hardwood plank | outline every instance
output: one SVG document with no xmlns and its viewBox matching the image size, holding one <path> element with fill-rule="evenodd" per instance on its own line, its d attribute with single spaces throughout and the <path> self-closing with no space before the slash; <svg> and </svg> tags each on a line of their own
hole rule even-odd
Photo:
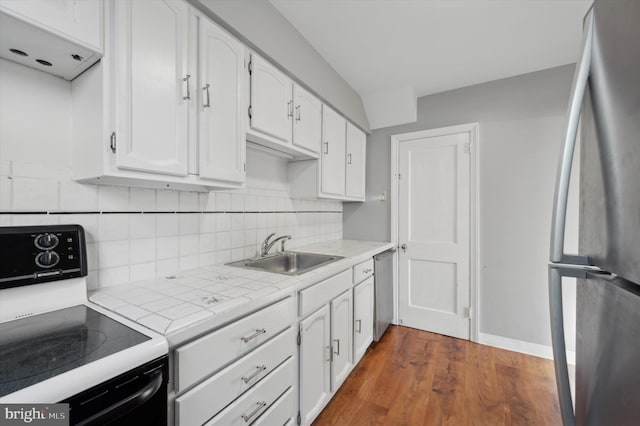
<svg viewBox="0 0 640 426">
<path fill-rule="evenodd" d="M 405 327 L 391 326 L 381 341 L 373 344 L 329 404 L 314 422 L 314 426 L 335 425 L 456 425 L 477 425 L 481 426 L 508 425 L 561 425 L 552 361 Z"/>
</svg>

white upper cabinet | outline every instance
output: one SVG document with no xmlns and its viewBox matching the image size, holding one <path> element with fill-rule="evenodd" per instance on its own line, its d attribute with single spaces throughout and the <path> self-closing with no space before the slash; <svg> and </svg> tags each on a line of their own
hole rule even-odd
<svg viewBox="0 0 640 426">
<path fill-rule="evenodd" d="M 346 121 L 344 118 L 325 105 L 323 106 L 322 137 L 322 150 L 320 160 L 321 168 L 320 173 L 321 175 L 320 180 L 321 182 L 320 193 L 327 195 L 345 196 L 345 167 Z"/>
<path fill-rule="evenodd" d="M 251 55 L 251 72 L 250 118 L 250 127 L 287 144 L 291 143 L 292 134 L 291 129 L 293 117 L 292 82 L 288 77 L 271 64 L 256 55 Z"/>
<path fill-rule="evenodd" d="M 320 147 L 321 129 L 321 113 L 322 103 L 317 98 L 294 82 L 276 67 L 255 54 L 251 54 L 249 70 L 250 75 L 249 120 L 247 135 L 248 140 L 288 154 L 296 159 L 317 158 Z"/>
<path fill-rule="evenodd" d="M 188 5 L 181 0 L 137 1 L 115 1 L 116 26 L 115 30 L 117 63 L 116 80 L 117 128 L 117 165 L 121 168 L 175 175 L 187 175 L 188 158 L 187 129 L 188 122 L 187 85 L 191 83 L 187 76 L 188 28 Z"/>
<path fill-rule="evenodd" d="M 322 120 L 322 104 L 319 99 L 295 83 L 293 89 L 294 118 L 293 133 L 293 144 L 297 146 L 308 150 L 315 153 L 319 153 L 321 142 Z"/>
<path fill-rule="evenodd" d="M 347 123 L 346 144 L 346 196 L 364 201 L 365 195 L 365 184 L 366 144 L 366 134 L 350 123 Z"/>
<path fill-rule="evenodd" d="M 76 180 L 91 183 L 207 191 L 213 189 L 243 187 L 245 180 L 245 47 L 239 42 L 182 0 L 129 0 L 105 2 L 105 55 L 101 61 L 72 81 L 73 133 L 73 175 Z"/>
<path fill-rule="evenodd" d="M 103 4 L 102 0 L 0 0 L 0 7 L 2 11 L 57 35 L 64 37 L 98 52 L 102 52 L 102 10 Z"/>
<path fill-rule="evenodd" d="M 200 19 L 200 93 L 199 173 L 201 178 L 235 182 L 245 182 L 245 157 L 243 95 L 243 80 L 245 48 L 240 42 L 206 19 Z"/>
</svg>

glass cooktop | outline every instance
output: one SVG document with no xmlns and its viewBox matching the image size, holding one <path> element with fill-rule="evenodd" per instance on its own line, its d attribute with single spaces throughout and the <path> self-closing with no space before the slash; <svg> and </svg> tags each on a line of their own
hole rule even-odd
<svg viewBox="0 0 640 426">
<path fill-rule="evenodd" d="M 72 307 L 0 324 L 0 397 L 97 360 L 151 339 L 150 338 L 84 305 Z"/>
</svg>

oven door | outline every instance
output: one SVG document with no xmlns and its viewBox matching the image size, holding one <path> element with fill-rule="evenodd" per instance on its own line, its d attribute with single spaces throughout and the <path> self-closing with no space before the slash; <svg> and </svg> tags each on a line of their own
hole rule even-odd
<svg viewBox="0 0 640 426">
<path fill-rule="evenodd" d="M 162 426 L 167 424 L 167 393 L 168 371 L 168 358 L 164 356 L 74 396 L 62 402 L 70 403 L 70 424 L 78 425 L 134 424 L 138 426 Z"/>
</svg>

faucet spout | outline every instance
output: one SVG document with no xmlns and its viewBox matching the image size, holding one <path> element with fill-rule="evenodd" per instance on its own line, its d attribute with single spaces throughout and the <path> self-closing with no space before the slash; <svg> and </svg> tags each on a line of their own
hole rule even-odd
<svg viewBox="0 0 640 426">
<path fill-rule="evenodd" d="M 270 249 L 279 241 L 283 241 L 291 239 L 291 235 L 285 235 L 278 237 L 271 241 L 268 241 L 272 238 L 271 237 L 275 235 L 275 233 L 271 234 L 266 238 L 262 244 L 261 249 L 261 256 L 267 256 Z"/>
</svg>

